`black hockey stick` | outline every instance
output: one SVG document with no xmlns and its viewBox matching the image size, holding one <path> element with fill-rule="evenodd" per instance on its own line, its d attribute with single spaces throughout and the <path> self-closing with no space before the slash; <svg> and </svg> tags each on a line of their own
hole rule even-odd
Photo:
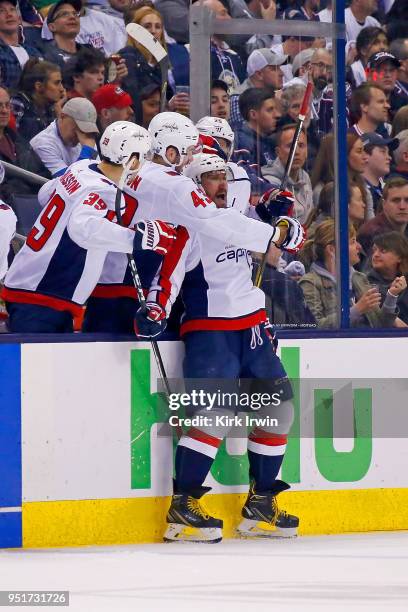
<svg viewBox="0 0 408 612">
<path fill-rule="evenodd" d="M 133 255 L 131 253 L 127 253 L 127 257 L 133 283 L 135 287 L 142 312 L 146 312 L 147 310 L 146 302 L 141 281 Z M 158 369 L 166 390 L 167 396 L 170 396 L 171 390 L 158 344 L 154 338 L 150 338 L 151 345 Z M 119 224 L 123 226 L 123 222 L 121 210 L 121 200 L 123 187 L 128 174 L 128 170 L 126 166 L 120 178 L 115 197 L 115 211 Z"/>
<path fill-rule="evenodd" d="M 166 104 L 166 97 L 168 78 L 169 61 L 167 52 L 157 39 L 147 30 L 141 25 L 134 23 L 130 23 L 126 26 L 126 30 L 129 36 L 146 49 L 154 58 L 158 62 L 161 72 L 162 82 L 160 104 L 160 112 L 164 111 Z"/>
<path fill-rule="evenodd" d="M 280 184 L 280 190 L 285 190 L 289 177 L 296 151 L 297 146 L 309 106 L 309 103 L 313 88 L 313 84 L 309 81 L 306 87 L 306 89 L 299 113 L 295 131 L 292 142 L 287 162 L 285 168 L 283 177 Z M 265 269 L 267 256 L 267 252 L 263 254 L 261 262 L 256 275 L 255 286 L 260 287 Z"/>
</svg>

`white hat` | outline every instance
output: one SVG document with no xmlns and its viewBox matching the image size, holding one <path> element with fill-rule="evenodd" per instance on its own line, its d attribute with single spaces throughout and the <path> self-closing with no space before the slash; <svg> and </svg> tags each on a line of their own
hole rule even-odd
<svg viewBox="0 0 408 612">
<path fill-rule="evenodd" d="M 260 49 L 257 49 L 252 52 L 248 58 L 247 63 L 247 73 L 250 78 L 255 72 L 260 70 L 269 65 L 275 66 L 279 66 L 287 61 L 288 56 L 275 53 L 269 48 L 264 48 Z"/>
<path fill-rule="evenodd" d="M 75 122 L 80 130 L 86 133 L 99 133 L 99 130 L 96 124 L 97 116 L 97 112 L 93 104 L 86 98 L 77 97 L 69 99 L 62 108 L 62 113 L 72 118 Z"/>
</svg>

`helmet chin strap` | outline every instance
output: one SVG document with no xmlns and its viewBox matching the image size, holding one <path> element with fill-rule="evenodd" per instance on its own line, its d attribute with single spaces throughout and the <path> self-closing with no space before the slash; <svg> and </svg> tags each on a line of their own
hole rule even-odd
<svg viewBox="0 0 408 612">
<path fill-rule="evenodd" d="M 125 184 L 128 178 L 136 174 L 137 174 L 140 169 L 141 165 L 138 166 L 137 169 L 133 170 L 131 168 L 132 165 L 134 160 L 131 156 L 123 166 L 123 170 L 119 180 L 118 187 L 121 190 L 123 190 Z"/>
</svg>

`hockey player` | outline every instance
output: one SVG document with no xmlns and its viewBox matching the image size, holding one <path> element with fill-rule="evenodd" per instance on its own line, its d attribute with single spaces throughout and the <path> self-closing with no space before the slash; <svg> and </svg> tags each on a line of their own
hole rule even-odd
<svg viewBox="0 0 408 612">
<path fill-rule="evenodd" d="M 148 127 L 152 140 L 153 157 L 151 161 L 146 161 L 137 176 L 128 180 L 124 188 L 124 195 L 127 202 L 126 217 L 134 224 L 140 219 L 159 218 L 169 223 L 186 227 L 188 231 L 195 231 L 207 237 L 217 237 L 222 241 L 260 252 L 266 252 L 270 241 L 277 242 L 286 236 L 287 227 L 273 227 L 254 219 L 250 219 L 240 214 L 234 207 L 219 209 L 197 186 L 190 178 L 181 174 L 178 170 L 186 161 L 199 143 L 199 133 L 190 119 L 178 113 L 164 112 L 155 116 Z M 118 330 L 130 332 L 133 328 L 133 312 L 131 308 L 116 310 L 122 314 L 122 321 L 118 320 L 110 307 L 110 300 L 124 296 L 136 299 L 127 269 L 126 257 L 119 253 L 108 253 L 101 277 L 93 295 L 96 299 L 92 303 L 92 312 L 86 314 L 87 329 L 94 331 L 112 331 L 113 326 Z M 155 261 L 156 268 L 160 263 Z"/>
<path fill-rule="evenodd" d="M 243 536 L 290 536 L 296 533 L 298 518 L 278 510 L 276 495 L 290 486 L 276 478 L 284 456 L 287 434 L 293 419 L 292 390 L 284 369 L 274 350 L 273 340 L 265 311 L 265 297 L 261 290 L 252 285 L 250 255 L 246 248 L 222 235 L 208 236 L 181 228 L 173 253 L 166 257 L 150 290 L 147 301 L 148 314 L 139 310 L 136 316 L 135 329 L 140 337 L 151 336 L 160 331 L 160 323 L 169 313 L 182 284 L 182 294 L 185 310 L 181 331 L 185 345 L 184 373 L 185 379 L 262 379 L 263 391 L 279 395 L 279 406 L 267 405 L 258 412 L 256 416 L 277 418 L 280 426 L 269 425 L 254 427 L 249 436 L 248 446 L 251 486 L 242 514 L 243 519 L 237 530 Z M 167 517 L 168 527 L 164 540 L 174 541 L 181 540 L 217 542 L 221 540 L 222 521 L 208 515 L 198 501 L 210 488 L 202 486 L 222 441 L 228 431 L 228 425 L 217 425 L 217 418 L 229 412 L 219 405 L 212 413 L 211 421 L 192 428 L 181 437 L 176 451 L 174 493 Z M 226 212 L 228 187 L 225 162 L 216 155 L 198 154 L 183 172 L 214 202 L 219 211 Z M 288 217 L 280 217 L 277 222 L 290 228 L 286 238 L 277 242 L 280 248 L 294 252 L 300 249 L 304 240 L 303 229 L 297 221 Z M 202 408 L 194 416 L 209 416 L 207 410 Z"/>
<path fill-rule="evenodd" d="M 0 199 L 0 283 L 5 276 L 8 269 L 8 258 L 10 250 L 10 244 L 16 230 L 17 219 L 11 207 L 6 204 Z"/>
<path fill-rule="evenodd" d="M 16 257 L 6 277 L 3 293 L 10 319 L 9 327 L 12 332 L 69 332 L 73 330 L 73 317 L 80 314 L 83 306 L 99 279 L 107 252 L 129 253 L 136 249 L 148 249 L 164 254 L 175 242 L 175 230 L 161 221 L 141 220 L 134 226 L 124 222 L 128 227 L 122 227 L 115 222 L 115 201 L 118 183 L 125 167 L 132 174 L 140 170 L 151 145 L 150 136 L 144 128 L 128 122 L 114 122 L 105 131 L 100 141 L 101 163 L 81 161 L 72 165 L 62 176 L 48 183 L 40 190 L 39 199 L 46 199 L 47 203 L 29 233 L 25 244 Z"/>
</svg>

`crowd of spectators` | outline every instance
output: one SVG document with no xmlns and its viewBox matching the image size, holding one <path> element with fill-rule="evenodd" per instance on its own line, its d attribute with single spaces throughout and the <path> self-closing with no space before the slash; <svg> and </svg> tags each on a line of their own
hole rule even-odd
<svg viewBox="0 0 408 612">
<path fill-rule="evenodd" d="M 331 0 L 57 0 L 0 0 L 0 159 L 47 178 L 60 175 L 73 161 L 98 157 L 98 137 L 113 121 L 130 119 L 146 127 L 159 111 L 163 75 L 155 59 L 126 33 L 126 24 L 136 23 L 147 29 L 166 47 L 169 57 L 167 109 L 189 115 L 189 10 L 194 1 L 202 3 L 224 21 L 232 18 L 324 22 L 332 21 Z M 255 203 L 260 195 L 281 183 L 307 81 L 313 83 L 312 97 L 286 186 L 295 194 L 295 214 L 308 230 L 309 241 L 295 261 L 272 252 L 267 263 L 264 285 L 269 312 L 274 324 L 336 326 L 337 280 L 336 276 L 334 208 L 333 63 L 332 41 L 322 37 L 282 35 L 225 36 L 218 33 L 211 38 L 211 115 L 228 120 L 236 135 L 232 160 L 244 167 L 251 181 L 251 203 Z M 408 256 L 408 0 L 349 0 L 346 4 L 346 74 L 348 189 L 351 326 L 357 327 L 408 327 L 408 293 L 405 280 Z M 20 196 L 36 196 L 39 185 L 6 171 L 0 197 L 13 207 Z"/>
</svg>

